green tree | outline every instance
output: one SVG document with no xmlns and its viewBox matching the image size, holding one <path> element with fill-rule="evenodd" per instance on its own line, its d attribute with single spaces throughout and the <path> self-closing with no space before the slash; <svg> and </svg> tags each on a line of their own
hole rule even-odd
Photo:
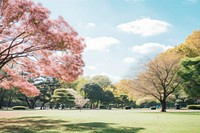
<svg viewBox="0 0 200 133">
<path fill-rule="evenodd" d="M 190 98 L 195 99 L 195 100 L 200 99 L 200 57 L 195 57 L 197 58 L 187 58 L 182 60 L 181 64 L 181 68 L 178 73 L 178 74 L 181 78 L 183 80 L 183 84 L 181 84 L 185 87 L 183 87 L 185 91 L 190 97 Z"/>
<path fill-rule="evenodd" d="M 85 85 L 84 86 L 82 89 L 82 90 L 84 93 L 85 98 L 89 99 L 93 107 L 96 102 L 96 106 L 98 106 L 98 105 L 102 100 L 103 96 L 103 92 L 104 93 L 102 88 L 98 85 L 94 83 L 89 83 Z"/>
<path fill-rule="evenodd" d="M 103 92 L 103 97 L 101 101 L 103 101 L 101 102 L 107 106 L 112 103 L 113 103 L 115 98 L 114 97 L 113 93 L 109 90 L 107 90 Z"/>
<path fill-rule="evenodd" d="M 123 108 L 126 106 L 129 106 L 130 104 L 130 102 L 128 96 L 124 94 L 121 94 L 121 95 L 115 98 L 115 100 L 118 105 L 116 106 Z"/>
<path fill-rule="evenodd" d="M 64 104 L 70 107 L 74 105 L 74 101 L 75 99 L 74 97 L 67 89 L 63 88 L 58 88 L 60 89 L 55 89 L 54 94 L 52 96 L 52 102 L 56 103 L 57 109 L 59 106 L 60 105 L 64 105 Z"/>
</svg>

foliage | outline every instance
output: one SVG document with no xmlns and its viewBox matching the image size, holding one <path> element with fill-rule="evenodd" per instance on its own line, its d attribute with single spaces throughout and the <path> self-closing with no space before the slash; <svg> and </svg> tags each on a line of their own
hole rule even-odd
<svg viewBox="0 0 200 133">
<path fill-rule="evenodd" d="M 105 104 L 110 104 L 114 102 L 114 96 L 112 92 L 108 90 L 107 90 L 103 92 L 103 96 L 101 102 Z"/>
<path fill-rule="evenodd" d="M 53 95 L 52 96 L 52 102 L 54 102 L 58 104 L 65 104 L 68 105 L 66 104 L 70 105 L 74 104 L 74 100 L 75 100 L 74 96 L 71 94 L 70 94 L 68 90 L 63 88 L 60 88 L 55 90 Z"/>
<path fill-rule="evenodd" d="M 188 110 L 189 109 L 200 110 L 200 105 L 187 105 Z"/>
<path fill-rule="evenodd" d="M 114 84 L 115 88 L 116 88 L 115 91 L 115 95 L 119 95 L 118 96 L 123 94 L 127 94 L 130 99 L 132 99 L 136 100 L 137 94 L 137 90 L 136 92 L 133 88 L 133 81 L 129 79 L 124 79 L 122 80 L 121 80 L 118 82 Z"/>
<path fill-rule="evenodd" d="M 200 31 L 195 31 L 189 36 L 188 36 L 184 43 L 181 44 L 174 49 L 175 51 L 181 55 L 183 56 L 181 57 L 195 57 L 200 56 Z"/>
<path fill-rule="evenodd" d="M 141 108 L 149 108 L 149 107 L 158 105 L 158 103 L 154 98 L 150 97 L 144 97 L 142 98 L 141 98 L 136 101 L 136 105 Z"/>
<path fill-rule="evenodd" d="M 96 75 L 92 77 L 90 81 L 90 83 L 95 83 L 100 86 L 100 87 L 104 89 L 105 88 L 111 85 L 111 81 L 108 76 L 102 75 Z"/>
<path fill-rule="evenodd" d="M 200 57 L 195 57 L 197 58 L 186 58 L 182 60 L 181 64 L 181 68 L 178 73 L 182 80 L 183 80 L 183 84 L 182 84 L 186 93 L 191 97 L 189 98 L 197 99 L 195 100 L 200 99 Z"/>
<path fill-rule="evenodd" d="M 77 105 L 79 109 L 82 109 L 89 101 L 89 99 L 86 99 L 79 95 L 75 96 L 75 102 L 74 100 L 76 107 Z"/>
<path fill-rule="evenodd" d="M 103 89 L 98 85 L 94 83 L 89 83 L 85 85 L 82 89 L 82 90 L 84 93 L 85 98 L 90 99 L 90 100 L 92 103 L 96 102 L 100 102 L 102 100 L 103 94 Z"/>
<path fill-rule="evenodd" d="M 80 109 L 82 109 L 89 101 L 89 99 L 82 98 L 84 97 L 82 96 L 81 95 L 77 93 L 78 92 L 72 89 L 66 89 L 74 96 L 75 100 L 74 101 L 76 106 Z"/>
<path fill-rule="evenodd" d="M 116 97 L 115 98 L 115 103 L 119 104 L 116 106 L 118 107 L 124 108 L 124 106 L 130 106 L 131 102 L 129 100 L 127 95 L 124 94 Z"/>
<path fill-rule="evenodd" d="M 78 78 L 83 72 L 82 67 L 83 69 L 84 64 L 82 60 L 82 53 L 85 46 L 83 39 L 79 37 L 77 32 L 61 17 L 53 21 L 50 17 L 50 11 L 44 7 L 40 4 L 36 4 L 30 0 L 1 0 L 0 3 L 0 50 L 0 87 L 5 89 L 9 89 L 15 86 L 22 93 L 28 96 L 35 96 L 39 95 L 39 90 L 32 84 L 27 81 L 27 77 L 37 77 L 41 75 L 51 76 L 70 82 Z M 25 73 L 26 75 L 22 77 L 21 73 Z"/>
</svg>

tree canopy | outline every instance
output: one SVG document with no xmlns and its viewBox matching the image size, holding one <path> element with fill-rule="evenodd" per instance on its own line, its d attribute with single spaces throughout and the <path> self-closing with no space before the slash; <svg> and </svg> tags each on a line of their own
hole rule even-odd
<svg viewBox="0 0 200 133">
<path fill-rule="evenodd" d="M 162 106 L 161 112 L 166 112 L 166 101 L 169 95 L 173 93 L 181 83 L 177 76 L 176 76 L 179 69 L 179 60 L 181 60 L 177 57 L 172 55 L 171 56 L 167 58 L 167 56 L 162 55 L 160 56 L 159 56 L 148 64 L 146 70 L 142 73 L 140 73 L 138 77 L 133 81 L 134 83 L 134 88 L 139 91 L 147 95 L 150 95 L 157 99 L 161 104 Z"/>
<path fill-rule="evenodd" d="M 78 36 L 78 34 L 61 16 L 54 20 L 50 18 L 50 11 L 44 7 L 40 4 L 36 4 L 30 0 L 1 0 L 0 3 L 0 72 L 0 87 L 5 89 L 9 89 L 14 86 L 22 93 L 28 96 L 35 96 L 39 95 L 39 90 L 32 84 L 27 81 L 27 78 L 37 77 L 41 75 L 51 76 L 70 82 L 74 80 L 83 73 L 82 69 L 84 65 L 82 58 L 82 53 L 85 46 L 82 38 Z M 27 74 L 25 77 L 21 75 L 22 72 Z"/>
<path fill-rule="evenodd" d="M 183 87 L 186 92 L 191 98 L 198 99 L 200 98 L 200 57 L 195 57 L 197 58 L 186 58 L 182 60 L 181 64 L 181 68 L 178 73 L 182 80 L 183 80 L 183 84 L 181 84 L 185 87 Z"/>
</svg>

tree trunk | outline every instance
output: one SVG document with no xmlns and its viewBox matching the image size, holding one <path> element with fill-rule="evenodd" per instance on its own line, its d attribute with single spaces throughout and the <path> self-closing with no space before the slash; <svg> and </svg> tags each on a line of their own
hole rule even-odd
<svg viewBox="0 0 200 133">
<path fill-rule="evenodd" d="M 2 109 L 2 107 L 4 100 L 5 90 L 3 89 L 1 89 L 0 102 L 0 109 Z"/>
<path fill-rule="evenodd" d="M 10 94 L 7 107 L 10 107 L 12 102 L 13 98 L 12 94 Z"/>
<path fill-rule="evenodd" d="M 25 95 L 25 101 L 26 101 L 29 108 L 30 110 L 31 106 L 27 97 Z"/>
<path fill-rule="evenodd" d="M 40 108 L 40 110 L 43 110 L 46 102 L 43 102 Z"/>
<path fill-rule="evenodd" d="M 162 99 L 164 100 L 160 101 L 161 105 L 161 112 L 166 112 L 166 99 Z"/>
<path fill-rule="evenodd" d="M 30 100 L 31 105 L 31 109 L 34 109 L 35 107 L 36 101 L 33 99 Z"/>
</svg>

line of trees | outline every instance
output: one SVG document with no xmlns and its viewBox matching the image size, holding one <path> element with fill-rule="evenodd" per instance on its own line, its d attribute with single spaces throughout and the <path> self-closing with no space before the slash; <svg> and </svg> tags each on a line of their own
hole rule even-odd
<svg viewBox="0 0 200 133">
<path fill-rule="evenodd" d="M 132 84 L 128 84 L 130 88 L 144 94 L 143 96 L 149 96 L 153 97 L 159 101 L 161 105 L 161 112 L 166 112 L 167 104 L 171 96 L 174 96 L 177 103 L 182 101 L 190 103 L 198 103 L 200 99 L 200 75 L 199 77 L 200 71 L 200 31 L 195 31 L 188 37 L 184 43 L 174 48 L 170 49 L 165 52 L 160 54 L 154 59 L 150 61 L 145 66 L 144 71 L 140 72 L 137 77 L 132 80 Z"/>
<path fill-rule="evenodd" d="M 42 77 L 30 80 L 30 82 L 33 82 L 36 87 L 40 90 L 40 94 L 35 97 L 28 97 L 22 93 L 10 90 L 7 90 L 5 94 L 0 96 L 3 100 L 0 101 L 0 105 L 6 107 L 11 107 L 16 105 L 20 105 L 27 106 L 31 109 L 38 107 L 41 109 L 46 109 L 47 107 L 50 109 L 55 109 L 74 108 L 78 108 L 80 109 L 84 107 L 94 109 L 98 108 L 103 109 L 109 109 L 113 107 L 118 108 L 123 108 L 127 106 L 131 108 L 131 107 L 135 107 L 135 101 L 131 100 L 126 94 L 120 93 L 116 93 L 116 87 L 111 84 L 111 80 L 106 76 L 101 75 L 97 75 L 91 78 L 86 77 L 82 77 L 75 81 L 71 83 L 67 83 L 62 81 L 57 80 L 56 78 L 48 77 Z"/>
</svg>

